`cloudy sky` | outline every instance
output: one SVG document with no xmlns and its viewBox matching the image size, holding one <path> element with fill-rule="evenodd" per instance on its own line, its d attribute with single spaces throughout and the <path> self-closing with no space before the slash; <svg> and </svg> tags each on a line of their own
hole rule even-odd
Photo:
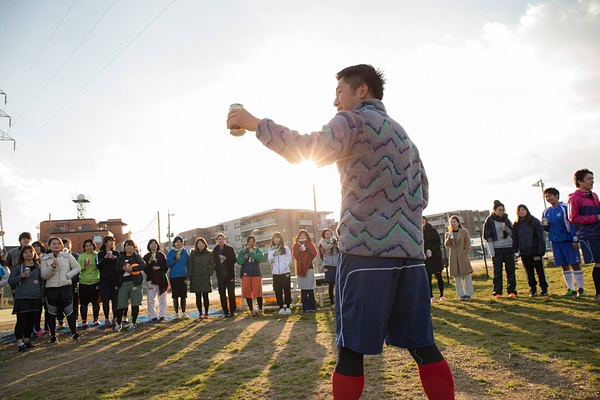
<svg viewBox="0 0 600 400">
<path fill-rule="evenodd" d="M 16 152 L 12 142 L 0 142 L 0 197 L 6 245 L 15 245 L 20 231 L 35 232 L 40 220 L 76 218 L 72 196 L 82 192 L 91 198 L 86 215 L 95 219 L 122 218 L 136 239 L 143 242 L 157 233 L 155 214 L 160 210 L 165 241 L 167 209 L 172 213 L 173 232 L 214 224 L 273 208 L 312 208 L 312 182 L 315 178 L 318 208 L 339 213 L 339 183 L 335 165 L 313 171 L 310 167 L 292 165 L 262 146 L 251 134 L 235 139 L 224 127 L 229 104 L 240 101 L 254 114 L 304 132 L 316 131 L 334 115 L 335 73 L 347 66 L 366 62 L 383 69 L 388 80 L 383 99 L 389 113 L 403 125 L 421 152 L 430 181 L 430 202 L 426 215 L 456 209 L 489 209 L 496 198 L 504 202 L 512 217 L 517 204 L 524 203 L 538 216 L 543 208 L 541 189 L 530 186 L 541 178 L 546 185 L 558 187 L 566 202 L 575 169 L 586 167 L 600 174 L 600 1 L 441 0 L 427 1 L 280 1 L 65 0 L 49 1 L 1 0 L 0 5 L 0 89 L 7 94 L 7 104 L 0 95 L 0 108 L 12 118 L 0 118 L 0 129 L 16 140 Z"/>
</svg>

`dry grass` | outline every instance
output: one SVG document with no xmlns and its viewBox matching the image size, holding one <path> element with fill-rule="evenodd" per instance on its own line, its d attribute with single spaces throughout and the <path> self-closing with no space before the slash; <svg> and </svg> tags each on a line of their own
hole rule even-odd
<svg viewBox="0 0 600 400">
<path fill-rule="evenodd" d="M 94 329 L 84 332 L 80 345 L 64 339 L 59 346 L 49 346 L 46 337 L 37 340 L 36 348 L 24 353 L 16 353 L 14 344 L 0 345 L 0 392 L 2 398 L 44 399 L 49 398 L 98 399 L 128 398 L 137 399 L 330 399 L 330 375 L 335 364 L 334 317 L 331 309 L 327 307 L 312 315 L 304 315 L 296 310 L 290 317 L 270 314 L 255 318 L 244 314 L 233 319 L 213 318 L 208 321 L 172 321 L 159 325 L 140 324 L 138 329 L 130 332 L 113 333 Z M 473 302 L 454 301 L 454 286 L 447 287 L 448 301 L 435 303 L 432 312 L 437 342 L 451 366 L 456 381 L 457 399 L 495 398 L 500 399 L 600 399 L 600 305 L 591 298 L 565 298 L 555 295 L 546 298 L 507 300 L 491 300 L 491 281 L 481 276 L 475 282 L 477 293 Z M 381 355 L 366 357 L 366 383 L 363 399 L 425 399 L 414 364 L 406 351 L 386 347 Z M 550 290 L 556 294 L 564 291 L 560 269 L 549 269 Z M 520 293 L 525 293 L 523 270 L 518 269 Z M 590 266 L 585 266 L 588 291 L 592 288 Z M 13 325 L 4 323 L 0 330 L 11 330 Z"/>
</svg>

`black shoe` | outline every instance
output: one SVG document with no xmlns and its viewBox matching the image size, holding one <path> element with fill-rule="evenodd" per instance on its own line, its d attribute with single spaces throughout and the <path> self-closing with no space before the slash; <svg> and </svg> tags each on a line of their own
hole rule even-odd
<svg viewBox="0 0 600 400">
<path fill-rule="evenodd" d="M 540 296 L 548 296 L 548 292 L 546 291 L 542 291 L 540 294 Z"/>
<path fill-rule="evenodd" d="M 29 349 L 36 347 L 30 342 L 24 342 L 25 347 Z"/>
<path fill-rule="evenodd" d="M 531 292 L 529 297 L 536 297 L 538 296 L 537 292 Z"/>
<path fill-rule="evenodd" d="M 78 342 L 78 341 L 80 337 L 81 336 L 77 333 L 73 334 L 72 337 L 74 342 Z"/>
<path fill-rule="evenodd" d="M 56 336 L 52 336 L 50 340 L 50 344 L 58 344 L 58 340 Z"/>
<path fill-rule="evenodd" d="M 20 344 L 22 345 L 18 345 L 17 350 L 19 352 L 23 352 L 27 349 L 26 348 L 25 344 Z"/>
<path fill-rule="evenodd" d="M 224 318 L 230 318 L 231 317 L 229 313 L 224 313 Z"/>
</svg>

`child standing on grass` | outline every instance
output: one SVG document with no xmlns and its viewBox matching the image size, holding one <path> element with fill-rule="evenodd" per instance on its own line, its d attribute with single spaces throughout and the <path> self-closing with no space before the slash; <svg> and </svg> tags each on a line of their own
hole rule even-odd
<svg viewBox="0 0 600 400">
<path fill-rule="evenodd" d="M 541 223 L 544 230 L 549 233 L 548 238 L 551 242 L 554 259 L 554 265 L 562 268 L 563 278 L 567 287 L 567 291 L 562 295 L 567 296 L 585 296 L 584 283 L 584 276 L 581 264 L 578 241 L 573 224 L 568 219 L 568 206 L 559 200 L 559 191 L 553 187 L 544 189 L 544 194 L 546 201 L 551 205 L 544 210 Z M 577 289 L 574 287 L 574 279 L 577 284 Z"/>
<path fill-rule="evenodd" d="M 316 303 L 314 291 L 315 287 L 315 282 L 314 269 L 312 263 L 317 254 L 317 250 L 308 233 L 305 229 L 300 229 L 296 237 L 292 250 L 293 256 L 296 261 L 296 269 L 297 283 L 298 287 L 301 291 L 301 299 L 304 313 L 316 313 Z"/>
<path fill-rule="evenodd" d="M 240 250 L 237 257 L 237 263 L 241 265 L 240 274 L 242 281 L 242 297 L 245 298 L 252 316 L 256 316 L 262 314 L 263 302 L 262 279 L 262 275 L 260 266 L 260 262 L 264 259 L 264 255 L 260 248 L 256 247 L 256 239 L 254 235 L 249 235 L 246 240 L 246 245 L 244 249 Z M 253 298 L 257 301 L 258 310 L 254 310 L 253 305 Z"/>
<path fill-rule="evenodd" d="M 290 308 L 291 302 L 291 272 L 290 268 L 292 264 L 292 256 L 289 247 L 286 245 L 281 232 L 275 232 L 272 237 L 270 248 L 268 252 L 268 259 L 272 266 L 273 288 L 275 293 L 277 304 L 280 308 L 279 315 L 289 315 L 291 312 Z"/>
<path fill-rule="evenodd" d="M 194 247 L 191 252 L 187 262 L 187 280 L 190 286 L 190 291 L 195 293 L 197 306 L 199 314 L 199 319 L 205 319 L 209 318 L 208 310 L 209 308 L 209 293 L 212 292 L 212 275 L 215 269 L 215 264 L 212 252 L 208 249 L 208 245 L 206 241 L 203 237 L 199 237 L 196 241 Z M 202 303 L 204 300 L 204 314 L 202 308 Z"/>
<path fill-rule="evenodd" d="M 30 343 L 30 335 L 33 330 L 35 315 L 39 313 L 42 307 L 43 288 L 44 286 L 38 261 L 39 259 L 32 246 L 26 245 L 21 248 L 17 264 L 12 270 L 7 283 L 15 287 L 13 314 L 16 314 L 17 320 L 15 327 L 15 336 L 17 340 L 17 350 L 21 352 L 27 349 L 35 347 Z"/>
<path fill-rule="evenodd" d="M 472 281 L 472 276 L 473 270 L 470 261 L 469 255 L 471 247 L 470 236 L 469 231 L 463 228 L 457 215 L 450 216 L 450 223 L 447 234 L 446 232 L 444 246 L 449 249 L 449 261 L 450 275 L 454 276 L 456 289 L 459 300 L 464 301 L 469 301 L 474 293 Z"/>
</svg>

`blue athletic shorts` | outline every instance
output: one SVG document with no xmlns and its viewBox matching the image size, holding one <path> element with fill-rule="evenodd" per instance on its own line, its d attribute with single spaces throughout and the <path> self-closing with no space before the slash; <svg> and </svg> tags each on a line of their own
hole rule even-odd
<svg viewBox="0 0 600 400">
<path fill-rule="evenodd" d="M 356 256 L 340 253 L 336 279 L 336 299 L 335 306 L 337 333 L 336 344 L 361 354 L 381 354 L 384 343 L 403 348 L 419 348 L 434 345 L 431 311 L 429 283 L 424 261 L 413 259 Z"/>
<path fill-rule="evenodd" d="M 586 263 L 600 263 L 600 239 L 595 239 L 581 240 L 580 238 L 579 242 L 583 253 L 584 259 Z"/>
<path fill-rule="evenodd" d="M 573 243 L 567 241 L 565 242 L 552 242 L 552 247 L 554 258 L 554 265 L 562 267 L 563 266 L 576 265 L 581 263 L 581 260 L 579 250 L 573 249 Z"/>
</svg>

